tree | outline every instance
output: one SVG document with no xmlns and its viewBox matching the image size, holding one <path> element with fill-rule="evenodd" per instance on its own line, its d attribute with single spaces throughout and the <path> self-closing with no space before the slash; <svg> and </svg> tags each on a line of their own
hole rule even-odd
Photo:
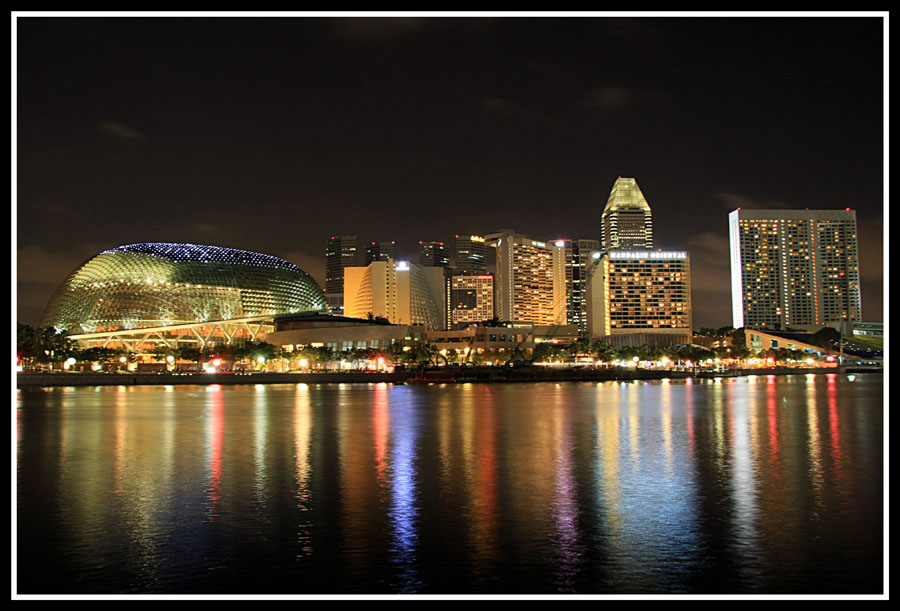
<svg viewBox="0 0 900 611">
<path fill-rule="evenodd" d="M 739 359 L 748 357 L 750 355 L 750 351 L 747 347 L 745 332 L 745 328 L 738 328 L 731 332 L 732 341 L 731 354 L 734 357 Z"/>
<path fill-rule="evenodd" d="M 192 346 L 181 346 L 176 351 L 178 359 L 193 362 L 199 362 L 203 357 L 203 351 L 199 348 Z"/>
<path fill-rule="evenodd" d="M 841 334 L 835 329 L 831 327 L 824 327 L 810 336 L 808 343 L 817 346 L 826 350 L 840 350 Z"/>
<path fill-rule="evenodd" d="M 75 343 L 64 334 L 57 332 L 53 327 L 43 327 L 35 328 L 28 325 L 19 324 L 17 326 L 17 353 L 23 360 L 27 360 L 33 363 L 55 363 L 64 361 L 70 357 L 76 355 L 79 351 Z"/>
</svg>

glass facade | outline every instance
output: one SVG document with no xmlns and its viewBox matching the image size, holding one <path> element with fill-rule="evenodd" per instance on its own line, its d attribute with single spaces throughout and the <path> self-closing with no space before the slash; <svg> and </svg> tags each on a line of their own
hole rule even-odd
<svg viewBox="0 0 900 611">
<path fill-rule="evenodd" d="M 328 294 L 341 294 L 343 290 L 344 276 L 344 268 L 359 266 L 358 240 L 356 235 L 346 235 L 344 236 L 332 236 L 326 246 L 326 284 L 325 289 Z"/>
<path fill-rule="evenodd" d="M 458 274 L 485 274 L 487 271 L 486 263 L 485 240 L 483 237 L 474 235 L 460 235 L 458 233 L 455 237 L 454 249 L 455 247 L 455 267 Z"/>
<path fill-rule="evenodd" d="M 443 242 L 426 242 L 420 241 L 418 247 L 419 265 L 433 267 L 449 267 L 449 254 Z"/>
<path fill-rule="evenodd" d="M 293 264 L 274 256 L 229 248 L 188 244 L 144 243 L 121 246 L 102 252 L 82 265 L 71 274 L 52 297 L 41 323 L 69 333 L 88 333 L 263 316 L 324 309 L 326 305 L 322 290 L 311 276 Z"/>
</svg>

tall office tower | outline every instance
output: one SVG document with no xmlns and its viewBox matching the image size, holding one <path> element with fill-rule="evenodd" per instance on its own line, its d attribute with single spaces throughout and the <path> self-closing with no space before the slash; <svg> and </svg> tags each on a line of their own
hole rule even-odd
<svg viewBox="0 0 900 611">
<path fill-rule="evenodd" d="M 357 236 L 353 235 L 349 236 L 332 236 L 329 240 L 326 247 L 326 267 L 325 290 L 329 306 L 333 308 L 339 308 L 343 306 L 343 299 L 344 269 L 350 267 L 359 265 L 359 255 L 357 245 Z"/>
<path fill-rule="evenodd" d="M 587 334 L 586 290 L 588 274 L 596 260 L 600 255 L 600 245 L 598 240 L 567 240 L 555 241 L 554 262 L 554 285 L 557 291 L 555 302 L 557 309 L 557 320 L 563 320 L 562 324 L 577 325 L 579 334 L 583 336 Z M 559 309 L 564 309 L 564 316 L 560 316 Z"/>
<path fill-rule="evenodd" d="M 628 335 L 638 337 L 634 344 L 690 343 L 692 335 L 692 312 L 689 255 L 684 251 L 612 251 L 603 254 L 592 268 L 588 286 L 588 330 L 591 336 L 623 339 Z M 669 340 L 659 340 L 662 335 Z"/>
<path fill-rule="evenodd" d="M 603 251 L 623 249 L 652 249 L 653 245 L 651 210 L 635 179 L 619 177 L 613 185 L 605 208 L 601 216 L 601 246 Z"/>
<path fill-rule="evenodd" d="M 485 239 L 482 237 L 474 235 L 461 235 L 457 234 L 455 237 L 454 249 L 455 263 L 455 268 L 458 274 L 485 274 L 487 270 L 486 264 Z"/>
<path fill-rule="evenodd" d="M 469 324 L 482 322 L 491 319 L 494 315 L 494 279 L 492 274 L 465 274 L 463 275 L 453 275 L 449 277 L 448 289 L 447 328 L 459 328 Z"/>
<path fill-rule="evenodd" d="M 443 242 L 427 242 L 419 241 L 419 265 L 431 267 L 449 267 L 449 255 Z"/>
<path fill-rule="evenodd" d="M 560 322 L 554 299 L 554 288 L 559 295 L 559 286 L 554 287 L 553 260 L 554 245 L 517 234 L 512 229 L 505 229 L 484 237 L 487 245 L 497 249 L 497 272 L 495 278 L 495 315 L 502 321 L 532 322 L 537 325 L 565 324 L 564 320 Z"/>
<path fill-rule="evenodd" d="M 374 261 L 382 261 L 395 258 L 395 241 L 374 241 L 366 247 L 365 261 L 364 264 L 367 265 Z"/>
<path fill-rule="evenodd" d="M 345 299 L 345 315 L 354 318 L 367 318 L 370 313 L 374 316 L 383 316 L 394 324 L 422 325 L 430 329 L 440 330 L 444 328 L 446 317 L 444 309 L 444 278 L 443 269 L 435 267 L 423 267 L 403 261 L 388 260 L 384 261 L 375 261 L 365 267 L 349 267 L 345 269 L 344 295 Z"/>
<path fill-rule="evenodd" d="M 791 327 L 813 327 L 841 321 L 861 321 L 861 312 L 856 213 L 849 208 L 845 210 L 752 210 L 738 209 L 729 213 L 729 231 L 730 235 L 733 321 L 734 327 L 763 328 L 782 330 Z"/>
</svg>

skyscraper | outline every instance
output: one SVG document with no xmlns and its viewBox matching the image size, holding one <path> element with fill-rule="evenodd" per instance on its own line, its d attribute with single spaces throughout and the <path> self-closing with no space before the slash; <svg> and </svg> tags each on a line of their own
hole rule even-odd
<svg viewBox="0 0 900 611">
<path fill-rule="evenodd" d="M 366 248 L 365 260 L 364 264 L 367 265 L 375 261 L 382 261 L 395 258 L 395 241 L 373 241 Z"/>
<path fill-rule="evenodd" d="M 555 241 L 554 264 L 555 287 L 557 286 L 556 307 L 565 309 L 565 324 L 577 325 L 580 335 L 585 335 L 587 331 L 586 298 L 586 290 L 588 274 L 595 261 L 595 255 L 599 256 L 600 246 L 597 240 L 566 240 Z"/>
<path fill-rule="evenodd" d="M 326 246 L 326 268 L 325 291 L 329 306 L 336 309 L 343 307 L 344 268 L 359 266 L 359 255 L 357 245 L 357 235 L 347 235 L 345 236 L 332 236 Z"/>
<path fill-rule="evenodd" d="M 587 293 L 588 299 L 588 331 L 592 337 L 604 337 L 617 344 L 639 345 L 644 344 L 689 343 L 692 336 L 692 309 L 689 258 L 685 251 L 620 251 L 605 252 L 592 267 Z M 631 342 L 626 336 L 634 338 Z"/>
<path fill-rule="evenodd" d="M 539 325 L 565 324 L 565 320 L 560 321 L 554 298 L 554 288 L 559 292 L 558 280 L 555 287 L 553 269 L 553 259 L 554 245 L 517 234 L 512 229 L 505 229 L 484 237 L 487 244 L 497 249 L 497 271 L 495 279 L 495 314 L 502 321 L 530 322 Z"/>
<path fill-rule="evenodd" d="M 474 235 L 462 235 L 456 234 L 454 245 L 455 268 L 458 274 L 485 274 L 487 269 L 486 265 L 485 240 L 483 237 Z"/>
<path fill-rule="evenodd" d="M 418 251 L 419 253 L 419 265 L 431 267 L 449 267 L 449 255 L 443 242 L 427 242 L 419 241 Z"/>
<path fill-rule="evenodd" d="M 601 216 L 601 246 L 603 251 L 622 249 L 652 249 L 653 243 L 651 210 L 635 179 L 619 177 L 613 185 L 605 208 Z"/>
<path fill-rule="evenodd" d="M 856 214 L 849 208 L 845 210 L 755 210 L 737 209 L 729 214 L 733 319 L 733 326 L 740 327 L 780 330 L 790 327 L 819 327 L 832 322 L 861 320 L 861 309 Z"/>
</svg>

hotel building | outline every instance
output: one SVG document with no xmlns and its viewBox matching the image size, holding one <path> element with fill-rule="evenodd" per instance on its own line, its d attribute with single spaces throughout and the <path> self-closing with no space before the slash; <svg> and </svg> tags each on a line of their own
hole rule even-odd
<svg viewBox="0 0 900 611">
<path fill-rule="evenodd" d="M 495 315 L 502 321 L 532 322 L 536 325 L 550 325 L 565 324 L 565 300 L 558 297 L 564 293 L 564 287 L 559 286 L 559 275 L 553 273 L 554 254 L 555 244 L 529 238 L 508 228 L 484 237 L 487 245 L 496 248 L 497 272 L 495 278 Z"/>
<path fill-rule="evenodd" d="M 349 318 L 366 319 L 370 314 L 374 317 L 383 317 L 396 325 L 420 325 L 430 329 L 443 329 L 446 317 L 444 310 L 444 269 L 436 267 L 425 267 L 390 259 L 386 261 L 375 261 L 365 267 L 350 267 L 345 269 L 344 298 L 344 313 Z"/>
<path fill-rule="evenodd" d="M 598 258 L 589 279 L 587 294 L 587 329 L 591 337 L 603 338 L 616 345 L 662 345 L 680 343 L 690 343 L 692 335 L 692 313 L 689 262 L 688 253 L 681 251 L 611 251 Z"/>
<path fill-rule="evenodd" d="M 856 215 L 854 210 L 755 210 L 737 209 L 729 214 L 729 227 L 731 259 L 733 326 L 757 329 L 820 328 L 829 323 L 844 321 L 857 322 L 861 320 L 861 310 Z"/>
</svg>

